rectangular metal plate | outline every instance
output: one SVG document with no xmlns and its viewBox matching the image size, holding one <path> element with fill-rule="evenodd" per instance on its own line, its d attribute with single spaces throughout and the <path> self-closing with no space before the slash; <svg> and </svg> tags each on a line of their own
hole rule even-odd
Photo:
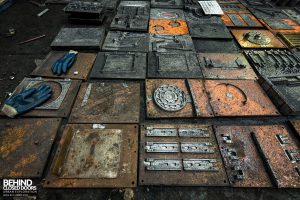
<svg viewBox="0 0 300 200">
<path fill-rule="evenodd" d="M 300 188 L 300 176 L 298 171 L 300 167 L 299 160 L 297 161 L 292 160 L 291 154 L 288 152 L 293 151 L 298 151 L 298 156 L 300 151 L 299 146 L 299 140 L 293 137 L 293 135 L 289 133 L 285 126 L 281 125 L 273 125 L 271 126 L 266 126 L 256 127 L 254 132 L 252 134 L 253 138 L 256 143 L 259 150 L 264 159 L 269 171 L 273 181 L 277 187 L 282 188 Z M 284 136 L 290 143 L 284 144 L 278 139 L 278 135 Z"/>
<path fill-rule="evenodd" d="M 253 14 L 259 19 L 271 18 L 275 19 L 279 19 L 288 18 L 286 14 L 282 12 L 283 11 L 279 8 L 273 7 L 264 7 L 257 6 L 253 7 L 248 7 L 248 8 L 251 12 Z M 246 0 L 249 1 L 253 1 L 251 0 Z"/>
<path fill-rule="evenodd" d="M 149 53 L 148 56 L 148 77 L 155 78 L 201 78 L 203 77 L 197 56 L 195 53 L 189 52 L 185 52 L 181 53 Z"/>
<path fill-rule="evenodd" d="M 241 27 L 256 28 L 263 27 L 263 25 L 256 19 L 254 15 L 247 13 L 243 14 L 234 13 L 230 14 L 226 14 L 221 17 L 221 18 L 226 26 L 229 27 Z"/>
<path fill-rule="evenodd" d="M 297 9 L 282 9 L 282 12 L 286 14 L 289 18 L 293 20 L 299 24 L 300 24 L 300 11 Z"/>
<path fill-rule="evenodd" d="M 210 103 L 214 112 L 215 116 L 265 116 L 263 115 L 271 116 L 275 116 L 280 115 L 276 108 L 263 90 L 258 83 L 254 80 L 207 80 L 204 82 L 208 95 L 209 95 Z"/>
<path fill-rule="evenodd" d="M 231 185 L 235 187 L 272 187 L 272 183 L 264 166 L 263 161 L 260 156 L 257 150 L 254 142 L 251 137 L 251 132 L 253 132 L 253 128 L 250 126 L 214 126 L 215 131 L 218 143 L 228 176 Z"/>
<path fill-rule="evenodd" d="M 109 31 L 104 42 L 102 49 L 108 51 L 123 51 L 128 52 L 126 51 L 139 52 L 148 52 L 149 38 L 149 34 L 145 33 L 122 32 L 120 31 Z"/>
<path fill-rule="evenodd" d="M 138 125 L 103 124 L 97 128 L 91 124 L 68 124 L 65 128 L 57 151 L 46 178 L 44 185 L 47 188 L 97 188 L 136 187 L 137 175 L 137 158 L 138 136 Z"/>
<path fill-rule="evenodd" d="M 80 89 L 69 119 L 69 123 L 139 123 L 140 105 L 140 83 L 130 83 L 122 82 L 118 83 L 102 82 L 103 83 L 98 82 L 96 83 L 83 83 Z"/>
<path fill-rule="evenodd" d="M 232 33 L 236 40 L 242 48 L 286 48 L 280 40 L 273 35 L 270 31 L 264 30 L 231 30 Z"/>
<path fill-rule="evenodd" d="M 145 53 L 115 52 L 99 52 L 92 71 L 90 77 L 93 78 L 98 78 L 121 79 L 145 79 L 146 75 L 147 59 L 147 54 Z"/>
<path fill-rule="evenodd" d="M 93 66 L 94 62 L 96 58 L 96 54 L 94 53 L 83 53 L 79 52 L 76 57 L 76 60 L 72 66 L 67 72 L 66 74 L 63 74 L 59 76 L 52 73 L 52 65 L 59 59 L 64 56 L 64 54 L 68 53 L 65 51 L 51 51 L 42 62 L 39 66 L 38 64 L 37 67 L 31 74 L 32 76 L 56 78 L 67 78 L 74 79 L 87 80 L 90 72 Z"/>
<path fill-rule="evenodd" d="M 222 9 L 217 1 L 199 1 L 199 3 L 203 10 L 206 15 L 223 15 L 224 13 Z"/>
<path fill-rule="evenodd" d="M 183 8 L 183 5 L 182 0 L 151 0 L 151 8 Z"/>
<path fill-rule="evenodd" d="M 53 49 L 91 49 L 98 50 L 101 48 L 105 35 L 105 31 L 103 27 L 98 27 L 100 28 L 62 28 L 57 35 L 53 41 L 52 40 L 51 47 Z"/>
<path fill-rule="evenodd" d="M 204 77 L 210 79 L 253 79 L 253 80 L 257 79 L 257 77 L 251 66 L 243 54 L 239 53 L 200 53 L 198 54 L 197 55 L 201 66 L 202 72 Z"/>
<path fill-rule="evenodd" d="M 279 33 L 278 35 L 284 42 L 287 46 L 291 48 L 295 48 L 300 47 L 300 33 Z"/>
<path fill-rule="evenodd" d="M 20 92 L 25 89 L 32 88 L 36 88 L 42 84 L 46 84 L 50 86 L 52 90 L 52 97 L 40 106 L 22 115 L 24 117 L 68 117 L 80 86 L 81 82 L 80 80 L 72 80 L 54 79 L 32 78 L 24 78 L 22 82 L 17 86 L 13 93 L 16 94 Z M 5 114 L 1 113 L 2 117 Z"/>
<path fill-rule="evenodd" d="M 159 19 L 176 20 L 185 20 L 185 18 L 183 10 L 177 9 L 151 9 L 150 16 L 151 19 Z"/>
<path fill-rule="evenodd" d="M 213 117 L 212 110 L 211 110 L 202 80 L 195 80 L 173 79 L 147 79 L 146 82 L 146 95 L 147 113 L 147 117 L 152 118 L 176 118 L 191 117 L 195 116 L 200 117 Z M 166 95 L 171 95 L 172 99 L 167 100 L 168 96 Z"/>
<path fill-rule="evenodd" d="M 289 51 L 284 50 L 280 50 L 256 51 L 252 50 L 250 51 L 246 51 L 245 53 L 253 67 L 263 76 L 270 77 L 278 77 L 295 76 L 299 76 L 300 74 L 300 58 L 291 52 Z"/>
<path fill-rule="evenodd" d="M 191 51 L 195 51 L 192 39 L 189 35 L 162 35 L 150 34 L 150 38 L 149 51 L 152 52 L 171 52 L 169 53 L 177 52 L 181 52 Z"/>
<path fill-rule="evenodd" d="M 215 40 L 217 39 L 202 39 L 196 38 L 198 39 L 193 39 L 194 47 L 195 45 L 196 52 L 201 53 L 209 52 L 214 53 L 218 52 L 219 53 L 228 53 L 239 52 L 240 50 L 236 44 L 234 40 L 221 39 Z"/>
<path fill-rule="evenodd" d="M 53 143 L 60 125 L 61 119 L 54 118 L 50 119 L 45 118 L 43 119 L 0 119 L 0 139 L 1 147 L 0 152 L 1 156 L 0 163 L 0 178 L 12 178 L 19 177 L 34 178 L 41 177 L 45 166 Z"/>
<path fill-rule="evenodd" d="M 228 4 L 220 4 L 220 6 L 224 12 L 225 14 L 232 13 L 250 13 L 248 9 L 246 7 L 239 3 L 232 4 L 226 3 Z"/>
<path fill-rule="evenodd" d="M 140 154 L 139 162 L 139 185 L 156 185 L 189 186 L 228 186 L 228 181 L 214 134 L 211 126 L 206 125 L 178 124 L 149 124 L 141 126 L 141 137 L 139 150 Z M 171 144 L 172 143 L 177 144 L 179 148 L 178 151 L 168 152 L 148 152 L 146 147 L 148 142 Z M 185 129 L 192 130 L 196 132 L 200 129 L 205 131 L 206 137 L 179 137 L 178 132 Z M 157 132 L 166 132 L 171 129 L 176 131 L 177 135 L 168 136 L 168 137 L 149 135 L 149 130 L 157 130 Z M 209 151 L 206 153 L 195 147 L 203 147 L 202 144 L 209 144 Z"/>
<path fill-rule="evenodd" d="M 299 25 L 294 21 L 293 20 L 288 18 L 282 19 L 264 18 L 266 19 L 260 20 L 270 31 L 277 33 L 299 33 L 300 31 L 300 25 Z"/>
<path fill-rule="evenodd" d="M 154 34 L 160 35 L 161 34 L 178 35 L 182 35 L 189 34 L 189 30 L 187 24 L 185 20 L 177 20 L 159 19 L 150 19 L 149 24 L 149 33 Z"/>
<path fill-rule="evenodd" d="M 71 1 L 64 9 L 65 12 L 68 13 L 72 13 L 89 14 L 95 14 L 99 15 L 102 13 L 103 9 L 103 4 L 102 4 L 98 2 L 93 2 L 75 1 Z"/>
</svg>

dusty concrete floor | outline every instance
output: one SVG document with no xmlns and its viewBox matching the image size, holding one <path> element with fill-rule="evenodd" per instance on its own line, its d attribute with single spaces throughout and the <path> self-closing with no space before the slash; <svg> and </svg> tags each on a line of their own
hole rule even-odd
<svg viewBox="0 0 300 200">
<path fill-rule="evenodd" d="M 16 4 L 0 15 L 0 85 L 0 102 L 2 103 L 5 97 L 5 92 L 12 92 L 22 79 L 30 74 L 35 67 L 34 59 L 43 58 L 50 50 L 50 44 L 53 39 L 61 27 L 68 24 L 66 16 L 62 10 L 63 6 L 59 5 L 51 5 L 47 7 L 51 10 L 40 18 L 35 15 L 44 9 L 31 4 L 26 0 L 18 0 Z M 136 190 L 136 199 L 154 200 L 175 199 L 195 199 L 200 200 L 204 199 L 213 200 L 221 200 L 225 199 L 240 200 L 252 199 L 265 200 L 283 200 L 293 200 L 300 199 L 300 190 L 292 189 L 265 189 L 259 188 L 255 189 L 235 188 L 205 187 L 138 187 Z M 40 183 L 44 180 L 35 180 L 39 187 L 39 199 L 59 200 L 62 199 L 68 200 L 73 199 L 73 200 L 82 199 L 87 200 L 91 199 L 106 200 L 123 199 L 123 191 L 118 189 L 91 189 L 57 190 L 43 189 Z M 280 117 L 276 118 L 228 119 L 217 120 L 216 123 L 221 124 L 258 124 L 279 123 L 287 121 L 288 117 Z M 38 36 L 44 34 L 46 37 L 28 44 L 18 45 L 19 42 Z M 10 27 L 16 29 L 16 35 L 6 39 L 4 35 Z M 182 120 L 177 123 L 190 122 L 212 123 L 214 120 L 194 120 L 192 121 Z M 145 113 L 142 108 L 141 121 L 145 123 Z M 168 120 L 161 121 L 154 120 L 152 121 L 166 123 Z M 59 134 L 55 142 L 59 141 L 60 136 Z M 11 81 L 10 76 L 16 77 Z M 52 159 L 50 157 L 48 165 Z"/>
</svg>

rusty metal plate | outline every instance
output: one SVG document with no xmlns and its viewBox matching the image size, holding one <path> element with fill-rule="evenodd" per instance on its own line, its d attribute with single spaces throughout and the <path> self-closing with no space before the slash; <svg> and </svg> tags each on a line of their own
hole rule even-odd
<svg viewBox="0 0 300 200">
<path fill-rule="evenodd" d="M 150 38 L 149 51 L 152 52 L 168 52 L 172 53 L 176 52 L 177 53 L 191 51 L 195 51 L 195 50 L 192 39 L 189 35 L 164 35 L 150 34 Z"/>
<path fill-rule="evenodd" d="M 76 100 L 69 119 L 69 123 L 139 123 L 140 105 L 140 83 L 131 83 L 121 82 L 119 83 L 99 82 L 96 83 L 83 83 L 80 89 Z"/>
<path fill-rule="evenodd" d="M 252 65 L 262 76 L 271 77 L 278 77 L 295 76 L 300 75 L 300 58 L 291 52 L 290 51 L 282 50 L 271 50 L 265 51 L 259 50 L 261 51 L 249 50 L 251 51 L 246 51 L 245 53 Z"/>
<path fill-rule="evenodd" d="M 255 7 L 248 7 L 248 8 L 251 12 L 253 14 L 259 19 L 273 18 L 274 19 L 281 19 L 288 18 L 286 14 L 280 9 L 275 7 L 262 7 L 259 6 Z M 250 1 L 252 0 L 248 0 Z"/>
<path fill-rule="evenodd" d="M 49 119 L 46 118 L 42 119 L 35 119 L 0 119 L 0 141 L 1 145 L 0 152 L 1 156 L 0 163 L 0 177 L 3 178 L 23 177 L 30 178 L 38 178 L 42 176 L 52 146 L 62 119 L 55 118 Z"/>
<path fill-rule="evenodd" d="M 105 35 L 105 30 L 103 27 L 95 28 L 88 28 L 84 27 L 86 28 L 62 28 L 57 35 L 51 44 L 51 48 L 54 49 L 91 49 L 98 50 L 101 48 Z"/>
<path fill-rule="evenodd" d="M 232 13 L 230 14 L 226 14 L 221 17 L 221 18 L 226 26 L 229 27 L 239 27 L 256 28 L 263 27 L 263 25 L 257 20 L 255 16 L 249 13 L 241 14 L 236 13 Z"/>
<path fill-rule="evenodd" d="M 215 131 L 220 150 L 225 164 L 225 168 L 227 172 L 230 184 L 234 187 L 272 187 L 272 183 L 264 166 L 264 163 L 257 150 L 254 142 L 252 139 L 251 132 L 253 132 L 252 127 L 248 126 L 214 126 Z"/>
<path fill-rule="evenodd" d="M 265 18 L 266 19 L 261 20 L 263 19 L 260 20 L 262 24 L 264 24 L 271 32 L 280 33 L 299 33 L 300 31 L 300 25 L 297 24 L 294 20 L 286 18 L 285 19 L 281 19 Z"/>
<path fill-rule="evenodd" d="M 285 13 L 289 18 L 293 20 L 299 24 L 300 24 L 300 11 L 298 9 L 294 8 L 295 9 L 282 9 L 283 13 Z"/>
<path fill-rule="evenodd" d="M 183 5 L 182 0 L 151 0 L 151 8 L 183 8 Z"/>
<path fill-rule="evenodd" d="M 299 167 L 300 169 L 299 160 L 299 151 L 300 153 L 299 145 L 299 141 L 290 133 L 288 131 L 285 126 L 281 125 L 274 125 L 270 126 L 265 126 L 255 127 L 255 130 L 252 134 L 258 148 L 264 160 L 267 167 L 270 172 L 271 177 L 275 185 L 280 188 L 300 188 L 300 182 Z"/>
<path fill-rule="evenodd" d="M 220 6 L 225 14 L 232 13 L 250 13 L 248 9 L 242 4 L 240 3 L 231 4 L 225 3 L 227 4 L 220 4 Z"/>
<path fill-rule="evenodd" d="M 270 31 L 264 30 L 231 30 L 232 33 L 235 38 L 239 44 L 242 48 L 287 48 L 280 41 L 280 40 L 275 37 Z"/>
<path fill-rule="evenodd" d="M 149 53 L 148 56 L 148 77 L 155 78 L 201 78 L 203 77 L 197 56 L 195 53 L 191 52 L 185 52 L 181 53 Z"/>
<path fill-rule="evenodd" d="M 60 79 L 54 79 L 32 78 L 24 78 L 22 82 L 17 86 L 13 93 L 14 94 L 18 93 L 25 89 L 32 88 L 37 88 L 42 84 L 46 84 L 50 86 L 52 90 L 52 97 L 40 106 L 26 113 L 22 114 L 23 117 L 68 117 L 80 86 L 81 82 L 80 80 Z M 2 117 L 5 114 L 1 113 Z"/>
<path fill-rule="evenodd" d="M 94 62 L 96 58 L 96 54 L 94 53 L 83 53 L 79 52 L 77 55 L 75 63 L 71 67 L 66 74 L 63 74 L 59 76 L 53 74 L 52 69 L 52 65 L 66 53 L 68 52 L 64 51 L 51 51 L 42 62 L 31 74 L 32 76 L 56 78 L 67 78 L 74 79 L 87 80 L 90 72 L 93 66 Z"/>
<path fill-rule="evenodd" d="M 300 78 L 298 77 L 289 77 L 269 78 L 265 78 L 261 77 L 260 82 L 263 88 L 272 100 L 275 105 L 276 105 L 280 112 L 286 115 L 296 115 L 300 114 L 300 106 L 299 102 L 300 96 Z"/>
<path fill-rule="evenodd" d="M 195 80 L 173 79 L 147 79 L 146 82 L 146 95 L 147 113 L 147 117 L 152 118 L 173 118 L 194 117 L 213 117 L 213 113 L 208 100 L 202 80 Z"/>
<path fill-rule="evenodd" d="M 292 120 L 294 121 L 290 121 L 294 129 L 298 136 L 300 136 L 300 120 Z"/>
<path fill-rule="evenodd" d="M 279 33 L 278 35 L 284 42 L 289 48 L 295 48 L 300 47 L 300 33 Z"/>
<path fill-rule="evenodd" d="M 137 33 L 129 32 L 113 31 L 109 31 L 104 42 L 102 49 L 106 51 L 123 51 L 128 52 L 126 51 L 139 52 L 148 52 L 149 39 L 149 35 L 146 33 Z"/>
<path fill-rule="evenodd" d="M 200 53 L 199 52 L 198 57 L 202 70 L 202 72 L 205 78 L 212 79 L 253 79 L 253 80 L 257 79 L 257 77 L 251 66 L 243 54 L 239 53 Z"/>
<path fill-rule="evenodd" d="M 214 112 L 215 116 L 272 116 L 278 116 L 279 114 L 276 108 L 263 90 L 255 80 L 206 80 L 204 82 L 210 101 L 210 103 Z"/>
<path fill-rule="evenodd" d="M 140 153 L 139 178 L 139 185 L 150 185 L 195 186 L 228 186 L 228 181 L 214 134 L 211 126 L 183 124 L 178 125 L 170 124 L 148 124 L 141 127 Z M 172 147 L 173 144 L 181 148 L 177 152 L 173 151 L 165 152 L 167 151 L 157 152 L 165 145 Z M 157 149 L 152 152 L 152 147 Z M 169 135 L 170 132 L 175 134 L 173 135 Z M 160 133 L 164 133 L 166 135 L 161 135 Z M 148 146 L 152 144 L 157 146 Z M 170 165 L 163 165 L 166 164 L 170 163 Z"/>
<path fill-rule="evenodd" d="M 147 59 L 147 55 L 146 53 L 114 52 L 99 52 L 92 71 L 90 77 L 93 78 L 98 78 L 121 79 L 145 79 L 146 75 Z"/>
<path fill-rule="evenodd" d="M 43 186 L 47 188 L 101 188 L 132 187 L 136 187 L 137 177 L 137 159 L 138 137 L 138 125 L 102 124 L 68 124 L 65 128 L 57 151 Z"/>
<path fill-rule="evenodd" d="M 150 19 L 149 24 L 149 33 L 156 34 L 163 34 L 178 35 L 182 35 L 189 34 L 189 30 L 187 26 L 187 24 L 185 20 L 175 20 L 157 19 Z"/>
<path fill-rule="evenodd" d="M 217 39 L 219 40 L 213 39 L 204 39 L 206 38 L 201 39 L 197 38 L 198 39 L 193 39 L 193 42 L 197 53 L 203 53 L 207 52 L 216 53 L 216 52 L 221 53 L 228 53 L 239 52 L 240 50 L 238 46 L 236 44 L 234 40 L 222 39 Z"/>
<path fill-rule="evenodd" d="M 151 19 L 160 19 L 177 20 L 185 20 L 184 12 L 182 10 L 178 9 L 151 9 L 150 16 Z"/>
</svg>

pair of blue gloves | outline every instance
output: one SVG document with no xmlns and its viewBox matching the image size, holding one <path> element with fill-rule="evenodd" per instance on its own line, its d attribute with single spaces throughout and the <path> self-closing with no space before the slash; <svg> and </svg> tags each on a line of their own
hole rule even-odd
<svg viewBox="0 0 300 200">
<path fill-rule="evenodd" d="M 77 56 L 78 52 L 73 50 L 71 50 L 62 57 L 55 62 L 52 66 L 52 70 L 53 74 L 57 75 L 66 74 L 69 68 L 71 68 L 75 61 Z"/>
</svg>

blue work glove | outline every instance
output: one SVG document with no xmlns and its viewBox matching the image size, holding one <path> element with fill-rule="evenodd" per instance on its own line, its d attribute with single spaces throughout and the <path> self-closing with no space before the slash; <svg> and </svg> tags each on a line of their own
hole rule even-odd
<svg viewBox="0 0 300 200">
<path fill-rule="evenodd" d="M 45 84 L 43 84 L 37 88 L 31 88 L 14 95 L 6 100 L 2 109 L 2 112 L 8 116 L 12 118 L 16 116 L 17 115 L 22 114 L 29 111 L 45 102 L 46 101 L 51 97 L 52 91 L 51 87 Z"/>
<path fill-rule="evenodd" d="M 66 74 L 68 69 L 71 68 L 74 63 L 76 59 L 76 57 L 78 53 L 77 51 L 70 50 L 69 52 L 65 54 L 62 58 L 58 59 L 52 66 L 52 70 L 53 74 L 60 75 L 63 73 Z"/>
</svg>

